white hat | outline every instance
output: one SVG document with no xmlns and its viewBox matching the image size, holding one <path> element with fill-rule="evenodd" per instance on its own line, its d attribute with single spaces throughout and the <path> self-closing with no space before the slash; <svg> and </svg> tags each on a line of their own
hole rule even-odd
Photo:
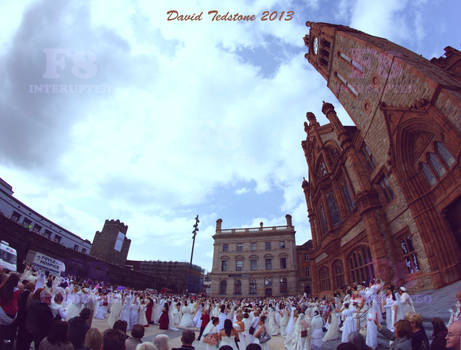
<svg viewBox="0 0 461 350">
<path fill-rule="evenodd" d="M 400 290 L 404 292 L 406 291 L 406 288 L 402 286 L 401 288 L 400 286 Z"/>
</svg>

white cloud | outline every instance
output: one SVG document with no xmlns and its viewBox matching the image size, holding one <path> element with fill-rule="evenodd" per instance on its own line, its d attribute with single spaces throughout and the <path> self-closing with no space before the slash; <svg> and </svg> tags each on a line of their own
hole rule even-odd
<svg viewBox="0 0 461 350">
<path fill-rule="evenodd" d="M 238 195 L 241 195 L 249 192 L 251 190 L 247 189 L 249 188 L 243 187 L 238 189 L 234 192 Z"/>
</svg>

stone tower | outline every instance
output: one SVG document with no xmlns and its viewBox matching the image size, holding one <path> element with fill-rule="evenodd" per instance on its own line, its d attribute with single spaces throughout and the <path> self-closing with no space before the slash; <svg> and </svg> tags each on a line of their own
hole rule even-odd
<svg viewBox="0 0 461 350">
<path fill-rule="evenodd" d="M 91 250 L 90 255 L 107 262 L 117 265 L 124 265 L 126 262 L 131 240 L 126 237 L 128 226 L 118 220 L 106 220 L 103 228 L 101 232 L 97 231 L 95 234 Z"/>
<path fill-rule="evenodd" d="M 365 220 L 364 230 L 377 276 L 385 279 L 398 280 L 405 284 L 412 283 L 415 289 L 436 288 L 461 279 L 461 52 L 448 46 L 445 50 L 445 57 L 430 60 L 383 38 L 375 37 L 345 26 L 322 23 L 307 22 L 310 32 L 303 38 L 308 50 L 305 56 L 308 61 L 325 79 L 329 87 L 356 125 L 357 133 L 352 137 L 341 125 L 331 104 L 324 104 L 322 111 L 330 122 L 329 127 L 336 135 L 340 163 L 344 161 L 343 169 L 352 186 L 351 191 L 361 218 Z M 312 158 L 309 142 L 319 138 L 319 130 L 327 131 L 326 126 L 319 126 L 313 116 L 309 115 L 308 138 L 304 146 L 307 158 L 311 157 L 312 166 L 318 166 L 317 159 Z M 327 159 L 325 142 L 321 141 L 315 153 Z M 312 278 L 323 278 L 327 286 L 328 274 L 335 266 L 325 265 L 322 276 Z M 348 253 L 344 257 L 345 271 L 350 270 L 353 256 Z M 325 163 L 325 174 L 331 178 L 338 172 Z M 322 208 L 313 208 L 308 217 L 315 220 Z M 317 245 L 317 262 L 321 261 L 322 248 Z M 304 184 L 303 188 L 308 199 L 311 187 Z M 392 258 L 385 252 L 391 249 L 396 251 Z M 321 219 L 315 224 L 317 228 L 325 220 Z M 389 271 L 389 265 L 395 266 L 395 272 Z"/>
</svg>

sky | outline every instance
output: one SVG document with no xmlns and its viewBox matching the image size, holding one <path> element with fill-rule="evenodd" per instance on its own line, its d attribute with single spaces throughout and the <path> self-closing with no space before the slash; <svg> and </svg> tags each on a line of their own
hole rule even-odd
<svg viewBox="0 0 461 350">
<path fill-rule="evenodd" d="M 442 56 L 447 45 L 461 50 L 461 30 L 458 22 L 461 4 L 458 0 L 391 0 L 383 1 L 347 0 L 267 1 L 133 0 L 104 2 L 100 1 L 28 0 L 0 1 L 0 177 L 13 186 L 15 197 L 51 220 L 85 239 L 93 240 L 94 233 L 101 230 L 106 219 L 118 219 L 128 225 L 128 237 L 132 240 L 128 259 L 140 260 L 190 261 L 194 217 L 200 217 L 193 262 L 210 272 L 212 264 L 213 242 L 217 218 L 223 218 L 222 228 L 257 227 L 261 221 L 267 226 L 286 225 L 285 214 L 292 214 L 298 245 L 311 238 L 306 205 L 301 183 L 308 171 L 301 144 L 306 137 L 303 127 L 306 112 L 314 112 L 322 125 L 327 122 L 321 111 L 322 100 L 333 103 L 344 125 L 354 125 L 326 85 L 326 81 L 306 62 L 303 36 L 307 33 L 306 20 L 343 24 L 395 42 L 429 59 Z M 256 16 L 254 21 L 241 22 L 215 21 L 207 13 L 212 10 Z M 167 20 L 170 9 L 182 15 L 202 15 L 200 21 Z M 283 20 L 261 21 L 264 10 L 283 16 Z M 288 11 L 293 11 L 292 20 L 286 21 Z"/>
</svg>

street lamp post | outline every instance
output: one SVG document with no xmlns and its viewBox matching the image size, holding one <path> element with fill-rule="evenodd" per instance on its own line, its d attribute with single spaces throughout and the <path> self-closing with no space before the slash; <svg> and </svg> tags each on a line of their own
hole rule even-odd
<svg viewBox="0 0 461 350">
<path fill-rule="evenodd" d="M 193 241 L 191 253 L 190 264 L 190 274 L 192 274 L 192 265 L 193 257 L 195 242 L 196 235 L 199 230 L 198 226 L 199 220 L 199 216 L 198 214 L 195 218 L 195 224 L 193 225 L 194 229 L 192 232 L 193 236 L 192 237 Z"/>
</svg>

